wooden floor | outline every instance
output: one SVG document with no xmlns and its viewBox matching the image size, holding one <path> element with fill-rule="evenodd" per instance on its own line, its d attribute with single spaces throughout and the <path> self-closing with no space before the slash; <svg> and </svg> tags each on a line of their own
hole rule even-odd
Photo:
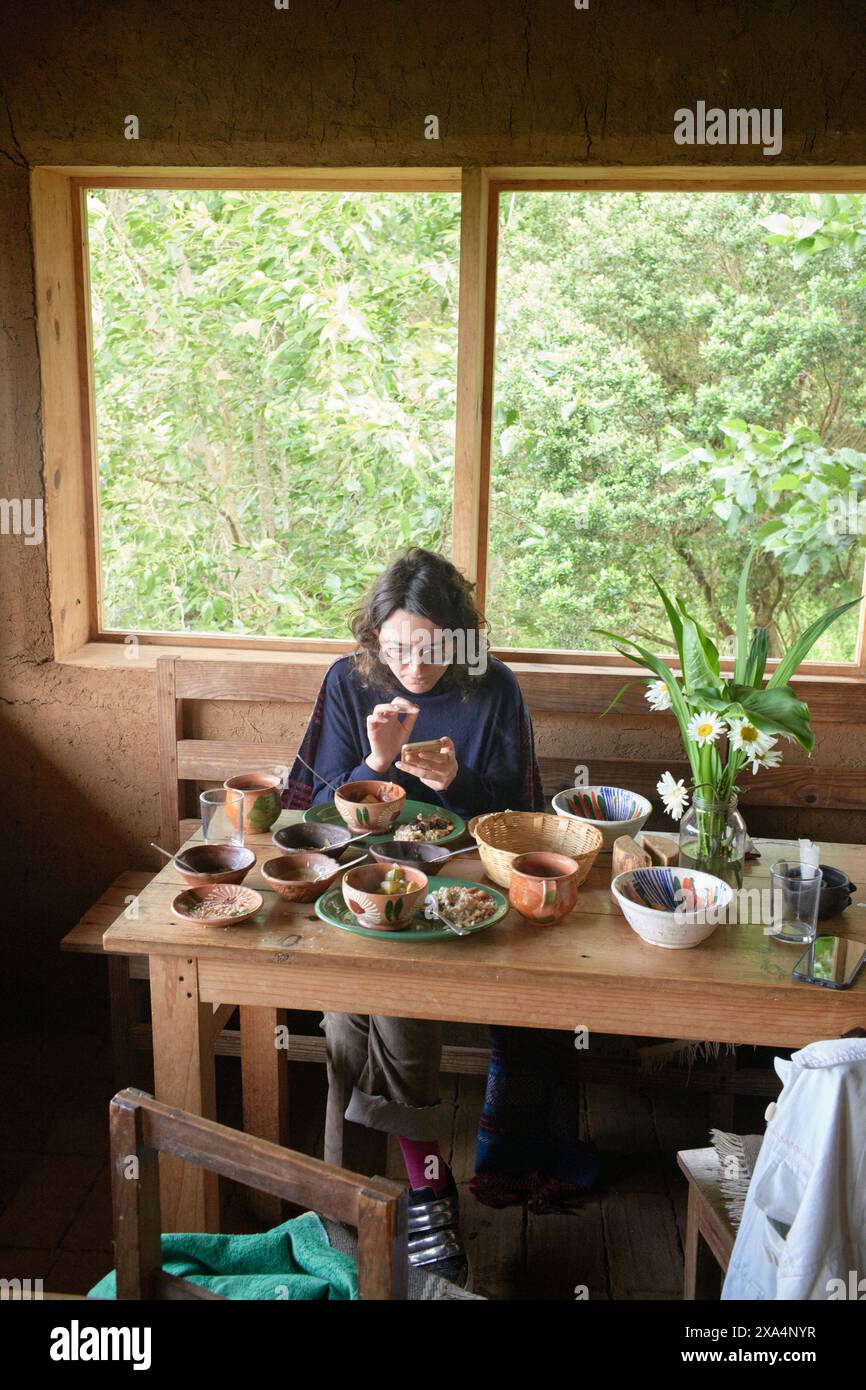
<svg viewBox="0 0 866 1390">
<path fill-rule="evenodd" d="M 708 1142 L 709 1106 L 706 1094 L 688 1089 L 641 1091 L 595 1085 L 581 1088 L 582 1136 L 593 1140 L 608 1161 L 609 1187 L 571 1216 L 532 1216 L 516 1208 L 495 1211 L 477 1204 L 468 1192 L 483 1083 L 480 1077 L 443 1077 L 443 1099 L 452 1107 L 448 1157 L 460 1186 L 463 1232 L 472 1265 L 474 1290 L 494 1299 L 573 1300 L 580 1289 L 593 1299 L 678 1299 L 681 1295 L 685 1188 L 675 1162 L 676 1149 L 700 1146 Z M 108 1040 L 99 1035 L 45 1035 L 7 1040 L 0 1049 L 0 1278 L 43 1279 L 46 1291 L 82 1294 L 111 1267 L 111 1223 L 106 1110 L 115 1088 Z M 295 1062 L 291 1067 L 293 1147 L 321 1155 L 325 1091 L 324 1068 Z M 232 1058 L 217 1058 L 220 1120 L 240 1124 L 239 1066 Z M 760 1132 L 765 1101 L 738 1100 L 735 1121 L 740 1132 Z M 240 1192 L 227 1193 L 224 1230 L 249 1229 Z M 389 1157 L 389 1176 L 404 1178 L 397 1149 Z M 143 1071 L 130 1081 L 149 1090 L 148 1059 L 142 1055 Z"/>
</svg>

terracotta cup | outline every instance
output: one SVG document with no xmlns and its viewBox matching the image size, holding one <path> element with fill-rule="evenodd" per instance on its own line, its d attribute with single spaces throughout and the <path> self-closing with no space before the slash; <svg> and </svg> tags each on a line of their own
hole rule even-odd
<svg viewBox="0 0 866 1390">
<path fill-rule="evenodd" d="M 232 777 L 223 784 L 226 789 L 237 789 L 243 793 L 243 829 L 245 833 L 259 833 L 269 830 L 279 816 L 282 808 L 281 797 L 282 780 L 279 774 L 267 772 L 255 772 Z M 237 813 L 232 805 L 227 803 L 226 809 L 230 819 L 237 818 Z"/>
<path fill-rule="evenodd" d="M 579 867 L 576 861 L 567 856 L 551 852 L 539 851 L 517 856 L 512 863 L 512 877 L 508 895 L 510 904 L 527 920 L 538 925 L 550 925 L 559 921 L 574 908 L 577 898 L 577 878 Z"/>
</svg>

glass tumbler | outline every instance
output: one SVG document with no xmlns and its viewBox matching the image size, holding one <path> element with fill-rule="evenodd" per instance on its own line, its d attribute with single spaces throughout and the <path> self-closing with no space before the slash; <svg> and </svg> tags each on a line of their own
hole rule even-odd
<svg viewBox="0 0 866 1390">
<path fill-rule="evenodd" d="M 767 934 L 780 941 L 795 944 L 810 944 L 815 940 L 817 919 L 822 878 L 822 871 L 816 865 L 780 860 L 771 866 L 771 900 L 770 923 Z"/>
<path fill-rule="evenodd" d="M 235 789 L 218 788 L 203 792 L 200 796 L 201 819 L 203 838 L 206 843 L 213 843 L 243 845 L 243 792 Z M 231 815 L 227 812 L 231 807 Z"/>
</svg>

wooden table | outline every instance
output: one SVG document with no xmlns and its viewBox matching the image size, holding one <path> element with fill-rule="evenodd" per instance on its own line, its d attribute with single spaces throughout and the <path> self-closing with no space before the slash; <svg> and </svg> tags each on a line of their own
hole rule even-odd
<svg viewBox="0 0 866 1390">
<path fill-rule="evenodd" d="M 838 1036 L 855 1026 L 866 1026 L 866 971 L 847 992 L 793 982 L 790 971 L 802 951 L 767 938 L 760 924 L 721 926 L 698 948 L 673 951 L 648 946 L 630 929 L 609 891 L 610 856 L 598 858 L 572 913 L 555 927 L 533 927 L 513 912 L 485 932 L 439 942 L 398 942 L 365 938 L 332 927 L 316 917 L 312 905 L 292 905 L 267 890 L 259 865 L 277 853 L 268 834 L 247 838 L 258 859 L 244 882 L 264 893 L 264 907 L 253 918 L 226 930 L 183 925 L 171 916 L 170 903 L 185 884 L 171 863 L 139 894 L 137 917 L 124 914 L 104 933 L 105 951 L 149 956 L 156 1099 L 213 1118 L 215 1101 L 213 1038 L 234 1006 L 240 1005 L 245 1129 L 276 1142 L 287 1142 L 287 1066 L 274 1038 L 286 1009 L 367 1013 L 520 1026 L 789 1047 Z M 162 1156 L 162 1206 L 164 1231 L 219 1230 L 216 1176 Z M 793 842 L 758 840 L 762 859 L 746 865 L 745 889 L 768 889 L 770 863 L 796 854 Z M 844 869 L 855 883 L 865 883 L 866 846 L 822 845 L 822 861 Z M 866 942 L 866 908 L 854 905 L 820 929 Z M 468 854 L 445 865 L 451 876 L 484 880 L 480 859 Z M 287 811 L 278 825 L 298 818 Z"/>
</svg>

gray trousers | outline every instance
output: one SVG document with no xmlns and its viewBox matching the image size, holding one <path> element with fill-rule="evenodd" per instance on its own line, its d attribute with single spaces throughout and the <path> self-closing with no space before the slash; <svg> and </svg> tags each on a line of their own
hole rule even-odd
<svg viewBox="0 0 866 1390">
<path fill-rule="evenodd" d="M 326 1034 L 328 1083 L 324 1149 L 325 1162 L 369 1175 L 383 1174 L 388 1133 L 416 1140 L 439 1139 L 444 1117 L 439 1088 L 441 1052 L 441 1023 L 434 1021 L 325 1012 L 320 1026 Z"/>
</svg>

